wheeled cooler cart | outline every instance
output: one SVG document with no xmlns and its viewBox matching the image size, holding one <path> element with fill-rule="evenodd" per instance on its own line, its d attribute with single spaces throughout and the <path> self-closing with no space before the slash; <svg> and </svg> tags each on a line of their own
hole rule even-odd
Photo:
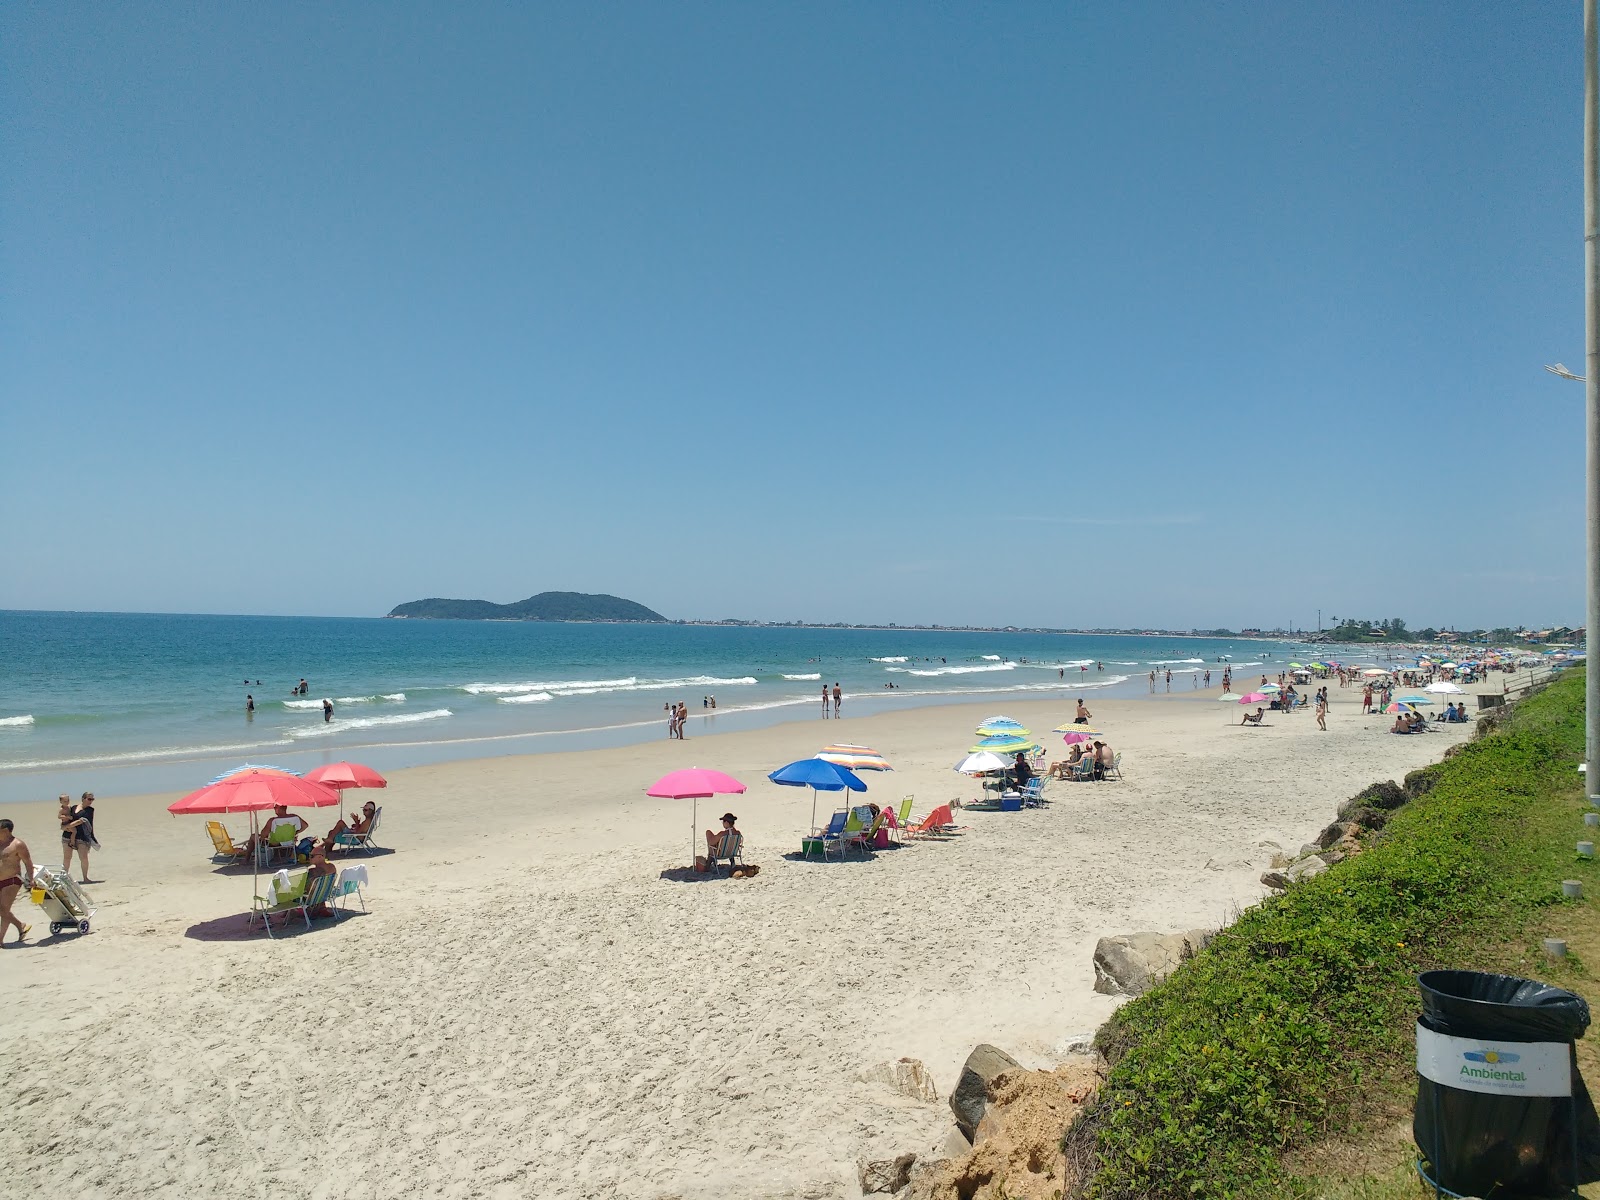
<svg viewBox="0 0 1600 1200">
<path fill-rule="evenodd" d="M 90 918 L 96 913 L 87 896 L 66 872 L 58 872 L 40 866 L 35 869 L 31 890 L 32 898 L 44 911 L 50 923 L 50 934 L 55 935 L 67 929 L 74 929 L 82 935 L 90 932 Z"/>
</svg>

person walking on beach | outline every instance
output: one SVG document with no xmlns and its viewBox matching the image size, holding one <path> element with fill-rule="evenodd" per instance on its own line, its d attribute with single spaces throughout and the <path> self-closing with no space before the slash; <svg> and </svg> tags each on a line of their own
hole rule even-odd
<svg viewBox="0 0 1600 1200">
<path fill-rule="evenodd" d="M 1208 689 L 1211 685 L 1211 673 L 1209 669 L 1206 669 L 1204 673 L 1204 687 Z"/>
<path fill-rule="evenodd" d="M 1171 692 L 1172 673 L 1170 667 L 1165 671 L 1165 679 L 1166 691 Z"/>
<path fill-rule="evenodd" d="M 830 694 L 828 686 L 824 683 L 822 686 L 822 714 L 824 719 L 828 719 L 830 715 Z"/>
<path fill-rule="evenodd" d="M 837 720 L 840 714 L 842 699 L 842 693 L 840 685 L 837 680 L 833 686 L 832 695 L 834 712 L 834 716 Z"/>
<path fill-rule="evenodd" d="M 24 884 L 31 886 L 34 874 L 34 865 L 27 844 L 14 836 L 14 823 L 9 819 L 0 819 L 0 942 L 3 942 L 6 931 L 12 924 L 18 928 L 18 944 L 25 939 L 31 928 L 13 915 L 12 907 Z"/>
<path fill-rule="evenodd" d="M 1086 707 L 1082 698 L 1079 698 L 1076 703 L 1076 712 L 1073 724 L 1088 725 L 1093 716 Z"/>
<path fill-rule="evenodd" d="M 668 733 L 669 739 L 675 738 L 677 731 L 677 720 L 675 707 L 670 701 L 664 705 L 664 711 L 668 716 Z"/>
<path fill-rule="evenodd" d="M 1150 692 L 1154 694 L 1156 683 L 1156 674 L 1153 669 L 1149 674 L 1148 679 Z"/>
<path fill-rule="evenodd" d="M 678 736 L 679 740 L 684 740 L 685 735 L 685 731 L 688 715 L 688 708 L 686 702 L 679 702 L 677 711 L 678 729 Z"/>
<path fill-rule="evenodd" d="M 1315 710 L 1316 719 L 1319 730 L 1326 731 L 1327 700 L 1325 695 L 1319 692 L 1317 696 L 1317 700 Z"/>
</svg>

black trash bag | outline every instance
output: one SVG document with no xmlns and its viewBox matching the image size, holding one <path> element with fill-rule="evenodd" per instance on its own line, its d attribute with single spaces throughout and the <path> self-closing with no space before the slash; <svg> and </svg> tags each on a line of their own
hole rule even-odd
<svg viewBox="0 0 1600 1200">
<path fill-rule="evenodd" d="M 1591 1019 L 1587 1002 L 1568 991 L 1527 979 L 1465 971 L 1432 971 L 1419 976 L 1424 1008 L 1419 1024 L 1437 1034 L 1493 1043 L 1566 1043 L 1572 1081 L 1571 1097 L 1488 1093 L 1449 1086 L 1419 1075 L 1413 1130 L 1416 1144 L 1428 1161 L 1440 1186 L 1458 1194 L 1488 1197 L 1567 1197 L 1577 1184 L 1600 1180 L 1600 1122 L 1577 1067 L 1574 1043 L 1586 1030 Z"/>
</svg>

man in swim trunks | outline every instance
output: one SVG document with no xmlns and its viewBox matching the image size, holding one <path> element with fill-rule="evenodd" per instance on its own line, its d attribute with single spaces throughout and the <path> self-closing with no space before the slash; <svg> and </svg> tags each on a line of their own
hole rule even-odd
<svg viewBox="0 0 1600 1200">
<path fill-rule="evenodd" d="M 34 866 L 27 844 L 15 837 L 13 821 L 0 818 L 0 943 L 11 924 L 17 927 L 19 945 L 32 929 L 13 915 L 12 906 L 25 884 L 31 884 L 34 873 Z"/>
</svg>

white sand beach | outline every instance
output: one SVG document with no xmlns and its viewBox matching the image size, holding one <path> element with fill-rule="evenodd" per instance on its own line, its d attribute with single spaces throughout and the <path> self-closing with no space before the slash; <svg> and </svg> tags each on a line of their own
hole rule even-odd
<svg viewBox="0 0 1600 1200">
<path fill-rule="evenodd" d="M 1071 718 L 1072 702 L 942 707 L 717 735 L 692 721 L 688 740 L 584 753 L 481 760 L 396 772 L 387 791 L 348 794 L 385 805 L 364 915 L 270 938 L 246 928 L 250 875 L 211 864 L 203 818 L 168 816 L 169 796 L 99 797 L 94 932 L 47 939 L 38 909 L 19 904 L 36 928 L 28 946 L 1 953 L 11 1181 L 31 1193 L 97 1197 L 228 1195 L 234 1197 L 843 1197 L 857 1195 L 855 1157 L 931 1146 L 951 1124 L 945 1098 L 973 1044 L 993 1041 L 1030 1066 L 1053 1063 L 1062 1038 L 1095 1029 L 1116 1003 L 1092 990 L 1093 944 L 1104 934 L 1214 926 L 1259 898 L 1272 841 L 1292 852 L 1332 819 L 1335 805 L 1364 786 L 1436 760 L 1471 724 L 1397 738 L 1335 683 L 1328 733 L 1302 712 L 1246 730 L 1212 692 L 1090 703 L 1097 725 L 1124 756 L 1123 782 L 1050 784 L 1044 811 L 958 814 L 965 834 L 842 862 L 792 861 L 811 813 L 811 792 L 771 785 L 765 773 L 837 739 L 876 746 L 897 770 L 868 776 L 868 798 L 887 804 L 914 793 L 917 814 L 978 789 L 949 769 L 996 707 L 1041 732 Z M 737 813 L 757 879 L 674 882 L 659 876 L 690 857 L 690 803 L 643 796 L 658 775 L 685 765 L 718 767 L 749 784 L 745 795 L 699 802 L 699 830 L 727 808 Z M 926 1062 L 942 1098 L 926 1105 L 857 1079 L 865 1068 L 902 1055 Z M 53 802 L 6 808 L 39 863 L 60 865 Z M 336 819 L 332 809 L 305 813 L 319 834 Z"/>
</svg>

